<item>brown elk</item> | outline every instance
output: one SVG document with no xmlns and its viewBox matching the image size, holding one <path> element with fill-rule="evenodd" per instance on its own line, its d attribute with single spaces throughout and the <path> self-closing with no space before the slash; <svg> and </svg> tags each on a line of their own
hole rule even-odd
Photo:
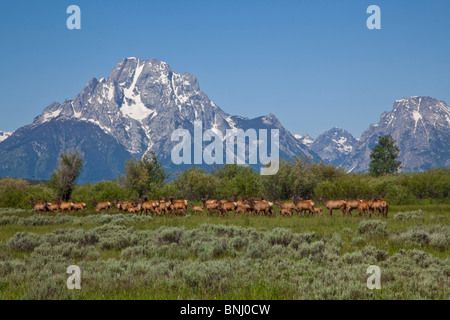
<svg viewBox="0 0 450 320">
<path fill-rule="evenodd" d="M 156 208 L 159 208 L 160 204 L 160 201 L 156 200 L 147 200 L 143 202 L 142 199 L 140 201 L 142 208 L 143 213 L 148 214 L 148 212 L 152 213 L 156 213 L 160 214 L 159 210 Z"/>
<path fill-rule="evenodd" d="M 389 207 L 388 203 L 383 199 L 385 198 L 380 198 L 382 211 L 382 215 L 386 218 L 387 218 Z"/>
<path fill-rule="evenodd" d="M 238 206 L 238 203 L 234 201 L 231 201 L 221 200 L 221 207 L 220 212 L 228 215 L 229 217 L 229 212 L 235 212 L 235 216 L 237 215 L 236 211 Z"/>
<path fill-rule="evenodd" d="M 321 207 L 314 207 L 314 213 L 316 217 L 319 213 L 319 216 L 322 216 L 323 208 Z"/>
<path fill-rule="evenodd" d="M 330 210 L 330 216 L 332 216 L 332 211 L 340 209 L 343 213 L 344 217 L 345 216 L 346 210 L 346 204 L 345 200 L 324 200 L 323 196 L 322 198 L 321 196 L 318 200 L 322 202 L 327 209 Z"/>
<path fill-rule="evenodd" d="M 277 206 L 280 207 L 280 205 L 285 208 L 290 208 L 291 212 L 298 212 L 297 206 L 296 206 L 294 202 L 286 201 L 288 202 L 282 202 L 284 203 L 277 202 L 281 204 Z M 291 197 L 291 200 L 294 200 L 295 198 L 296 197 Z"/>
<path fill-rule="evenodd" d="M 271 216 L 275 215 L 274 207 L 274 203 L 266 200 L 265 198 L 261 196 L 259 201 L 255 201 L 258 202 L 265 204 L 268 204 L 269 207 L 268 212 Z"/>
<path fill-rule="evenodd" d="M 74 205 L 74 207 L 73 207 L 75 211 L 76 211 L 80 210 L 84 212 L 86 208 L 86 203 L 82 202 L 78 202 L 74 203 L 72 199 L 71 201 Z"/>
<path fill-rule="evenodd" d="M 357 209 L 358 213 L 359 211 L 360 216 L 362 216 L 366 213 L 371 217 L 372 200 L 366 201 L 364 199 L 360 199 L 362 200 Z"/>
<path fill-rule="evenodd" d="M 204 207 L 200 205 L 195 205 L 189 204 L 190 208 L 191 207 L 194 212 L 194 214 L 197 214 L 197 212 L 201 212 L 202 215 L 204 215 Z"/>
<path fill-rule="evenodd" d="M 237 215 L 238 213 L 249 214 L 247 213 L 252 213 L 254 212 L 254 208 L 251 207 L 245 197 L 244 199 L 244 196 L 242 200 L 236 200 L 237 206 L 235 213 Z"/>
<path fill-rule="evenodd" d="M 59 205 L 56 203 L 51 203 L 50 202 L 46 203 L 46 204 L 49 211 L 59 211 L 60 209 Z"/>
<path fill-rule="evenodd" d="M 120 202 L 122 201 L 115 199 L 113 202 L 114 206 L 119 210 L 121 210 L 121 204 Z"/>
<path fill-rule="evenodd" d="M 159 201 L 159 206 L 155 208 L 156 212 L 160 215 L 163 213 L 167 215 L 170 213 L 170 209 L 171 203 L 168 198 L 164 198 L 160 200 Z"/>
<path fill-rule="evenodd" d="M 220 212 L 222 205 L 222 204 L 220 201 L 207 199 L 208 198 L 203 198 L 201 199 L 208 213 L 208 215 L 212 215 L 212 211 Z"/>
<path fill-rule="evenodd" d="M 351 215 L 352 214 L 352 210 L 356 210 L 362 201 L 361 199 L 357 198 L 357 200 L 349 200 L 345 199 L 346 203 L 346 209 L 345 209 L 347 213 Z"/>
<path fill-rule="evenodd" d="M 126 210 L 131 213 L 138 213 L 142 211 L 142 204 L 135 201 L 130 205 L 128 205 Z"/>
<path fill-rule="evenodd" d="M 187 211 L 188 204 L 188 200 L 182 199 L 174 199 L 173 195 L 169 197 L 169 202 L 171 203 L 170 208 L 175 214 L 186 213 Z"/>
<path fill-rule="evenodd" d="M 129 201 L 123 202 L 125 201 L 119 200 L 114 200 L 113 203 L 116 208 L 121 211 L 127 211 L 128 207 L 132 207 L 134 206 L 133 202 Z"/>
<path fill-rule="evenodd" d="M 47 204 L 41 201 L 35 202 L 34 200 L 30 200 L 30 202 L 32 206 L 36 213 L 37 212 L 44 212 L 48 211 L 48 209 Z"/>
<path fill-rule="evenodd" d="M 301 198 L 295 197 L 294 199 L 294 203 L 297 209 L 300 213 L 301 214 L 303 214 L 303 211 L 309 211 L 310 214 L 314 214 L 314 208 L 315 202 L 312 200 L 304 200 Z"/>
<path fill-rule="evenodd" d="M 380 198 L 379 200 L 374 200 L 374 198 L 372 198 L 372 202 L 371 207 L 372 213 L 375 213 L 377 210 L 379 215 L 380 213 L 383 217 L 387 217 L 388 205 L 384 198 Z"/>
<path fill-rule="evenodd" d="M 221 202 L 221 201 L 214 199 L 209 199 L 209 195 L 207 194 L 204 199 L 203 197 L 201 200 L 204 204 L 208 203 L 212 204 L 210 203 L 214 203 Z"/>
<path fill-rule="evenodd" d="M 102 210 L 110 210 L 112 209 L 112 205 L 111 202 L 97 202 L 94 197 L 91 201 L 93 204 L 96 212 L 98 212 Z"/>
<path fill-rule="evenodd" d="M 268 214 L 272 215 L 274 214 L 273 207 L 273 203 L 269 202 L 265 200 L 261 200 L 257 201 L 253 198 L 251 197 L 246 200 L 247 202 L 254 211 L 256 215 L 268 215 Z"/>
<path fill-rule="evenodd" d="M 120 201 L 119 204 L 120 202 L 120 207 L 122 211 L 128 211 L 128 207 L 129 208 L 135 207 L 135 203 L 134 203 L 131 201 Z"/>
<path fill-rule="evenodd" d="M 295 209 L 297 209 L 295 205 L 294 204 L 289 202 L 281 203 L 277 201 L 275 203 L 278 207 L 280 211 L 280 215 L 282 216 L 289 215 L 291 218 L 292 216 L 292 212 L 297 210 Z"/>
<path fill-rule="evenodd" d="M 74 209 L 74 203 L 72 201 L 68 202 L 63 201 L 59 198 L 56 199 L 59 206 L 61 212 L 72 212 Z"/>
</svg>

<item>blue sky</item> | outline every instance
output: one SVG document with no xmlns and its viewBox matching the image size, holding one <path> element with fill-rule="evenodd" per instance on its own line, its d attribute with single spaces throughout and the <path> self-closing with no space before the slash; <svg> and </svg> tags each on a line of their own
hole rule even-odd
<svg viewBox="0 0 450 320">
<path fill-rule="evenodd" d="M 0 1 L 0 130 L 11 131 L 29 123 L 51 102 L 72 99 L 92 77 L 106 77 L 121 59 L 132 56 L 144 59 L 155 58 L 166 62 L 178 73 L 189 72 L 198 78 L 202 90 L 227 113 L 251 117 L 274 113 L 289 131 L 302 134 L 307 133 L 314 137 L 335 126 L 345 128 L 358 138 L 370 123 L 378 122 L 380 114 L 391 109 L 395 99 L 413 95 L 428 95 L 450 103 L 450 1 L 396 1 L 362 0 L 328 1 L 265 1 L 261 0 L 219 1 L 147 1 L 89 0 L 19 1 Z M 373 3 L 381 8 L 381 30 L 366 29 L 367 7 Z M 68 30 L 66 8 L 74 3 L 81 8 L 81 30 Z"/>
</svg>

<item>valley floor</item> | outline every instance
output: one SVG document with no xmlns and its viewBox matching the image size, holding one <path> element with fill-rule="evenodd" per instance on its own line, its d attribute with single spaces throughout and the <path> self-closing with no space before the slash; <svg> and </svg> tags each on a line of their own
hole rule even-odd
<svg viewBox="0 0 450 320">
<path fill-rule="evenodd" d="M 214 217 L 196 216 L 191 212 L 185 217 L 152 217 L 118 213 L 97 213 L 93 211 L 71 214 L 37 214 L 30 211 L 0 208 L 0 299 L 446 299 L 450 299 L 450 203 L 433 205 L 392 206 L 387 220 L 376 216 L 371 219 L 354 216 L 345 218 L 339 210 L 331 217 L 326 212 L 320 217 L 303 216 L 285 217 Z M 68 290 L 66 284 L 68 276 L 66 272 L 69 265 L 78 265 L 82 270 L 81 290 Z M 381 271 L 381 290 L 369 290 L 366 285 L 368 265 L 378 265 Z"/>
</svg>

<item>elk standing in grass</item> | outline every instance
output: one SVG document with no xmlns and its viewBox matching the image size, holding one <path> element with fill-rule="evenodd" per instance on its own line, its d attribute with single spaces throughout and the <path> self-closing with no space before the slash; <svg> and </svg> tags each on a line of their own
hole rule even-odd
<svg viewBox="0 0 450 320">
<path fill-rule="evenodd" d="M 60 209 L 60 208 L 58 204 L 56 203 L 54 203 L 48 202 L 47 205 L 48 210 L 53 212 L 61 210 Z"/>
<path fill-rule="evenodd" d="M 192 209 L 194 212 L 194 214 L 197 214 L 197 212 L 200 212 L 203 216 L 204 214 L 203 206 L 199 205 L 195 205 L 189 204 Z"/>
<path fill-rule="evenodd" d="M 363 199 L 361 199 L 361 201 L 357 209 L 358 213 L 359 211 L 360 216 L 363 216 L 366 212 L 371 218 L 371 214 L 372 200 L 366 201 Z"/>
<path fill-rule="evenodd" d="M 208 213 L 208 215 L 212 215 L 212 213 L 213 211 L 220 212 L 221 207 L 222 203 L 220 201 L 216 200 L 206 199 L 209 197 L 207 196 L 208 197 L 204 198 L 201 199 Z"/>
<path fill-rule="evenodd" d="M 345 200 L 326 200 L 322 197 L 321 196 L 318 200 L 322 202 L 326 208 L 330 211 L 330 216 L 332 216 L 332 211 L 340 209 L 343 213 L 344 217 L 345 216 L 346 210 L 346 204 Z"/>
<path fill-rule="evenodd" d="M 180 213 L 183 214 L 187 212 L 188 202 L 188 200 L 182 199 L 174 199 L 173 195 L 169 197 L 169 202 L 171 203 L 170 208 L 174 214 L 175 214 L 179 215 Z"/>
<path fill-rule="evenodd" d="M 30 200 L 30 202 L 32 206 L 36 213 L 37 212 L 44 212 L 48 211 L 48 209 L 47 204 L 41 201 L 35 202 L 34 200 Z"/>
<path fill-rule="evenodd" d="M 97 202 L 94 197 L 91 201 L 93 204 L 96 212 L 98 212 L 102 210 L 110 210 L 112 209 L 112 205 L 111 202 Z"/>
<path fill-rule="evenodd" d="M 274 203 L 278 206 L 278 207 L 280 211 L 280 215 L 282 216 L 286 216 L 287 215 L 292 218 L 292 214 L 294 210 L 295 212 L 297 208 L 296 207 L 293 203 L 289 202 L 280 203 L 278 201 Z"/>
<path fill-rule="evenodd" d="M 321 207 L 314 207 L 314 213 L 316 217 L 319 213 L 319 216 L 322 216 L 323 208 Z"/>
<path fill-rule="evenodd" d="M 271 215 L 271 217 L 274 213 L 273 208 L 273 203 L 269 202 L 265 200 L 260 200 L 258 201 L 251 197 L 247 199 L 247 203 L 248 203 L 255 213 L 257 215 Z"/>
<path fill-rule="evenodd" d="M 131 213 L 135 213 L 136 214 L 142 211 L 142 204 L 139 202 L 135 201 L 131 203 L 133 204 L 127 206 L 127 211 Z"/>
<path fill-rule="evenodd" d="M 300 213 L 301 214 L 303 214 L 303 211 L 309 211 L 310 214 L 314 214 L 314 208 L 315 202 L 312 200 L 303 200 L 302 198 L 298 198 L 297 196 L 295 197 L 294 198 L 294 203 L 297 209 Z"/>
<path fill-rule="evenodd" d="M 72 199 L 71 201 L 74 205 L 74 210 L 76 211 L 80 210 L 84 212 L 86 208 L 86 203 L 82 202 L 78 202 L 74 203 Z"/>
<path fill-rule="evenodd" d="M 254 213 L 254 208 L 251 207 L 245 197 L 243 197 L 242 200 L 236 200 L 237 206 L 235 213 L 236 215 L 239 213 L 247 214 L 252 213 Z"/>
<path fill-rule="evenodd" d="M 171 204 L 168 198 L 164 198 L 160 200 L 159 201 L 159 206 L 155 208 L 156 212 L 160 215 L 164 213 L 164 214 L 169 215 L 170 212 L 170 208 Z"/>
<path fill-rule="evenodd" d="M 156 213 L 160 214 L 160 211 L 156 208 L 159 208 L 160 204 L 160 201 L 156 200 L 147 200 L 145 197 L 144 202 L 141 198 L 140 201 L 143 213 L 147 214 L 146 215 L 150 212 L 151 213 Z"/>
<path fill-rule="evenodd" d="M 351 215 L 352 214 L 352 210 L 356 210 L 362 201 L 361 199 L 357 198 L 357 200 L 349 200 L 345 199 L 346 203 L 346 212 Z"/>
<path fill-rule="evenodd" d="M 389 206 L 387 202 L 383 199 L 385 198 L 381 198 L 381 201 L 382 213 L 385 219 L 386 218 L 387 218 Z"/>
<path fill-rule="evenodd" d="M 374 200 L 374 198 L 372 198 L 372 202 L 371 207 L 372 213 L 376 213 L 374 212 L 377 211 L 379 212 L 377 213 L 382 215 L 382 217 L 387 217 L 388 209 L 388 205 L 384 198 L 380 198 L 379 200 Z"/>
<path fill-rule="evenodd" d="M 74 209 L 74 203 L 72 201 L 68 202 L 63 201 L 59 198 L 58 197 L 57 202 L 58 204 L 61 212 L 72 212 Z"/>
<path fill-rule="evenodd" d="M 238 203 L 234 201 L 228 201 L 224 200 L 226 201 L 221 201 L 221 209 L 220 211 L 228 216 L 229 216 L 229 212 L 235 212 L 235 216 L 237 215 L 236 211 L 238 206 Z"/>
</svg>

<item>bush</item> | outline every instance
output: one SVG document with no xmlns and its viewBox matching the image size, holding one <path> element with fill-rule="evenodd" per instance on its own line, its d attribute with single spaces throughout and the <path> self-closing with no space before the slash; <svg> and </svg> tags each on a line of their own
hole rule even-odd
<svg viewBox="0 0 450 320">
<path fill-rule="evenodd" d="M 393 241 L 403 241 L 408 242 L 422 246 L 429 245 L 433 248 L 439 251 L 445 251 L 450 245 L 450 227 L 441 225 L 432 225 L 430 226 L 419 226 L 410 228 L 405 232 L 403 232 L 393 237 Z"/>
<path fill-rule="evenodd" d="M 33 233 L 28 233 L 18 232 L 8 241 L 8 245 L 11 250 L 16 251 L 31 251 L 35 248 L 41 244 L 41 240 L 40 236 Z"/>
<path fill-rule="evenodd" d="M 72 197 L 75 202 L 79 201 L 84 202 L 90 205 L 90 200 L 95 197 L 96 201 L 112 201 L 116 199 L 128 200 L 134 198 L 138 197 L 136 193 L 126 188 L 118 183 L 117 181 L 112 180 L 110 181 L 101 181 L 95 184 L 91 184 L 87 183 L 81 186 L 76 186 L 72 194 Z"/>
<path fill-rule="evenodd" d="M 377 220 L 364 220 L 359 223 L 358 230 L 360 234 L 365 234 L 371 236 L 378 236 L 383 237 L 387 235 L 388 234 L 386 222 Z"/>
<path fill-rule="evenodd" d="M 180 242 L 185 231 L 185 227 L 163 227 L 159 230 L 158 234 L 159 233 L 157 237 L 159 243 L 178 243 Z"/>
<path fill-rule="evenodd" d="M 175 195 L 180 197 L 185 198 L 190 200 L 199 201 L 208 194 L 212 197 L 216 197 L 216 190 L 218 183 L 218 179 L 214 176 L 208 173 L 203 169 L 192 167 L 191 168 L 182 172 L 178 175 L 176 180 L 172 182 L 173 186 L 177 191 Z"/>
<path fill-rule="evenodd" d="M 414 211 L 400 212 L 395 215 L 394 214 L 394 219 L 397 220 L 402 220 L 419 219 L 423 219 L 424 217 L 424 212 L 421 210 L 418 210 Z"/>
<path fill-rule="evenodd" d="M 276 228 L 272 230 L 271 230 L 269 234 L 268 235 L 268 240 L 271 245 L 281 245 L 285 246 L 289 245 L 293 237 L 290 230 L 282 228 Z"/>
</svg>

